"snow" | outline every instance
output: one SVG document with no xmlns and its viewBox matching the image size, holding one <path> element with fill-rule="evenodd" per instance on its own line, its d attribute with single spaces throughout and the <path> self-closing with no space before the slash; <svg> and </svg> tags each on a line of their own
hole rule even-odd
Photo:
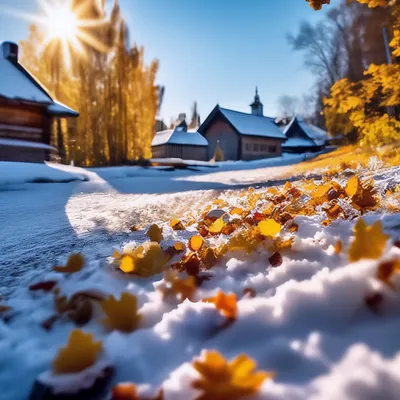
<svg viewBox="0 0 400 400">
<path fill-rule="evenodd" d="M 12 146 L 16 147 L 33 148 L 48 150 L 56 150 L 55 148 L 49 145 L 47 145 L 43 143 L 26 141 L 22 140 L 10 139 L 6 139 L 0 138 L 0 146 Z"/>
<path fill-rule="evenodd" d="M 18 67 L 8 60 L 0 58 L 0 97 L 6 97 L 4 98 L 25 100 L 48 104 L 52 104 L 52 99 L 28 78 Z"/>
<path fill-rule="evenodd" d="M 208 142 L 201 134 L 197 132 L 181 130 L 177 128 L 173 130 L 169 130 L 158 132 L 154 137 L 152 142 L 152 146 L 157 146 L 165 144 L 185 145 L 198 146 L 208 146 Z"/>
<path fill-rule="evenodd" d="M 267 117 L 254 115 L 245 113 L 222 108 L 219 108 L 222 113 L 237 130 L 240 134 L 244 135 L 265 137 L 272 138 L 276 138 L 284 140 L 285 137 L 279 128 L 275 124 L 273 119 Z"/>
<path fill-rule="evenodd" d="M 283 149 L 284 148 L 291 147 L 311 147 L 315 146 L 315 143 L 313 141 L 303 138 L 291 138 L 282 144 Z"/>
<path fill-rule="evenodd" d="M 86 173 L 81 169 L 58 164 L 48 163 L 41 164 L 37 163 L 4 162 L 0 162 L 0 191 L 2 185 L 12 185 L 33 182 L 70 182 L 76 180 L 82 181 L 87 179 Z M 20 142 L 18 141 L 0 139 L 0 146 L 4 140 L 6 146 L 14 146 L 19 144 L 6 144 L 9 142 Z M 28 147 L 47 148 L 51 148 L 50 146 L 46 147 L 37 146 L 31 146 L 28 141 Z M 36 145 L 37 143 L 32 144 Z"/>
<path fill-rule="evenodd" d="M 291 155 L 279 159 L 261 160 L 250 163 L 223 163 L 217 171 L 153 171 L 132 167 L 89 169 L 64 167 L 58 171 L 76 174 L 80 171 L 89 181 L 66 184 L 10 186 L 7 191 L 0 191 L 0 257 L 2 286 L 12 287 L 10 272 L 19 275 L 18 284 L 7 297 L 7 304 L 13 308 L 13 317 L 7 322 L 0 319 L 0 376 L 1 398 L 5 400 L 28 398 L 33 382 L 38 378 L 49 382 L 49 368 L 58 348 L 64 345 L 74 324 L 66 320 L 58 321 L 48 333 L 39 324 L 54 313 L 52 293 L 32 293 L 27 288 L 30 283 L 54 279 L 58 281 L 63 293 L 68 296 L 81 290 L 95 289 L 118 296 L 123 290 L 136 294 L 143 319 L 140 329 L 132 333 L 107 332 L 97 321 L 103 317 L 97 308 L 93 319 L 81 329 L 103 341 L 104 355 L 115 367 L 116 373 L 111 383 L 130 381 L 137 383 L 141 394 L 150 397 L 162 384 L 166 400 L 189 400 L 198 394 L 189 383 L 199 376 L 190 363 L 205 349 L 216 349 L 229 359 L 243 352 L 256 360 L 259 368 L 276 372 L 276 379 L 264 383 L 255 399 L 276 400 L 397 400 L 400 387 L 400 352 L 398 346 L 400 299 L 400 279 L 395 282 L 396 292 L 376 280 L 377 262 L 400 257 L 400 250 L 392 245 L 399 232 L 400 214 L 369 213 L 364 216 L 368 224 L 379 219 L 391 238 L 380 260 L 364 260 L 349 264 L 346 251 L 334 255 L 332 248 L 340 237 L 346 249 L 352 237 L 353 221 L 339 219 L 325 228 L 321 223 L 326 214 L 321 211 L 312 216 L 297 216 L 295 222 L 300 226 L 292 249 L 283 255 L 283 264 L 277 268 L 270 267 L 267 260 L 270 254 L 262 245 L 251 257 L 236 252 L 227 255 L 210 271 L 214 276 L 199 289 L 194 302 L 164 301 L 155 288 L 163 283 L 162 273 L 146 280 L 117 274 L 111 263 L 113 247 L 135 246 L 145 240 L 145 227 L 158 220 L 164 229 L 163 247 L 178 240 L 186 241 L 195 231 L 195 224 L 184 231 L 171 231 L 168 222 L 173 215 L 180 216 L 188 211 L 194 213 L 218 197 L 234 203 L 239 199 L 237 188 L 246 185 L 269 186 L 289 168 L 284 163 L 300 161 L 303 156 Z M 215 334 L 215 328 L 225 321 L 212 305 L 198 300 L 214 295 L 218 289 L 238 294 L 238 318 L 230 327 Z M 87 261 L 83 270 L 68 277 L 50 271 L 52 265 L 64 263 L 71 251 L 82 251 Z M 375 163 L 375 168 L 360 173 L 374 175 L 378 191 L 400 182 L 400 168 L 385 169 Z M 380 290 L 385 299 L 382 312 L 376 315 L 362 304 L 366 294 Z M 84 381 L 102 362 L 77 377 L 67 376 L 60 386 L 71 379 Z M 242 291 L 250 286 L 258 293 L 255 298 L 242 297 Z M 139 232 L 129 232 L 132 224 L 144 226 Z"/>
<path fill-rule="evenodd" d="M 58 115 L 61 116 L 65 116 L 78 117 L 79 113 L 67 106 L 55 100 L 53 100 L 53 104 L 48 107 L 48 110 L 50 114 Z"/>
</svg>

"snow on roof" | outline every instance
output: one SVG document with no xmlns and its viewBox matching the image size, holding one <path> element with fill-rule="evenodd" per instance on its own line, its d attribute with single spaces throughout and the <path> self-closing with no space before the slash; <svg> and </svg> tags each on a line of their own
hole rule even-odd
<svg viewBox="0 0 400 400">
<path fill-rule="evenodd" d="M 55 100 L 52 102 L 55 104 L 50 105 L 48 108 L 49 113 L 54 115 L 63 116 L 75 116 L 75 117 L 79 116 L 79 113 L 67 106 Z"/>
<path fill-rule="evenodd" d="M 255 115 L 222 108 L 219 108 L 222 113 L 237 130 L 240 134 L 244 135 L 265 137 L 272 138 L 285 139 L 285 137 L 281 131 L 276 125 L 273 118 Z"/>
<path fill-rule="evenodd" d="M 314 145 L 321 146 L 325 144 L 326 140 L 328 140 L 328 136 L 327 132 L 321 129 L 314 125 L 305 122 L 302 118 L 294 117 L 291 122 L 287 126 L 283 133 L 286 135 L 295 122 L 297 122 L 303 131 L 314 143 Z"/>
<path fill-rule="evenodd" d="M 9 99 L 26 101 L 48 105 L 48 110 L 50 114 L 61 116 L 71 116 L 76 117 L 80 115 L 77 112 L 52 98 L 45 87 L 21 64 L 18 61 L 18 47 L 14 44 L 8 42 L 4 42 L 0 44 L 0 96 Z M 9 45 L 16 47 L 16 55 L 13 53 L 13 58 L 9 58 Z"/>
<path fill-rule="evenodd" d="M 284 148 L 301 147 L 314 147 L 315 145 L 314 141 L 303 138 L 291 138 L 282 144 L 283 149 Z"/>
<path fill-rule="evenodd" d="M 156 146 L 166 144 L 188 145 L 195 146 L 208 146 L 208 142 L 199 132 L 195 131 L 188 130 L 188 131 L 177 128 L 163 131 L 157 133 L 153 139 L 152 146 Z"/>
<path fill-rule="evenodd" d="M 26 141 L 20 140 L 10 139 L 6 139 L 0 138 L 0 146 L 25 147 L 23 148 L 34 148 L 48 150 L 56 150 L 55 148 L 49 145 L 43 143 Z"/>
<path fill-rule="evenodd" d="M 0 58 L 0 97 L 4 97 L 10 99 L 14 99 L 50 104 L 52 103 L 52 99 L 28 78 L 17 66 L 7 59 Z"/>
</svg>

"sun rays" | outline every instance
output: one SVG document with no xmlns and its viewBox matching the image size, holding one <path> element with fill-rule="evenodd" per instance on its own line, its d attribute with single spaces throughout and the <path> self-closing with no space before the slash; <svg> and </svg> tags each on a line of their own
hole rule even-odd
<svg viewBox="0 0 400 400">
<path fill-rule="evenodd" d="M 108 47 L 101 39 L 103 32 L 101 32 L 101 27 L 106 28 L 108 22 L 102 13 L 100 4 L 92 0 L 38 0 L 40 8 L 39 12 L 30 14 L 24 13 L 9 9 L 2 10 L 12 15 L 29 21 L 37 25 L 43 33 L 45 37 L 44 44 L 44 49 L 54 53 L 55 57 L 60 56 L 57 49 L 62 49 L 62 55 L 64 62 L 67 67 L 71 66 L 72 53 L 77 53 L 81 56 L 85 57 L 87 53 L 87 49 L 91 48 L 99 52 L 108 52 Z"/>
</svg>

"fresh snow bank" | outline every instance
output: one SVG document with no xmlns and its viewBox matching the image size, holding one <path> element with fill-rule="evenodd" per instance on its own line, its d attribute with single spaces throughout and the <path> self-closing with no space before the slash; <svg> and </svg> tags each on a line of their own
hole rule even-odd
<svg viewBox="0 0 400 400">
<path fill-rule="evenodd" d="M 49 163 L 45 163 L 41 164 L 37 163 L 7 162 L 0 162 L 0 185 L 6 185 L 26 183 L 43 182 L 58 182 L 83 181 L 88 179 L 84 169 L 59 164 Z"/>
</svg>

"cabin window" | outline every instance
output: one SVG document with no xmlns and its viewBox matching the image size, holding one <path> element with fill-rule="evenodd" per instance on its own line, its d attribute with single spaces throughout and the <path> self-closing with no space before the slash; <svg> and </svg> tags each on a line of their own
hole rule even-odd
<svg viewBox="0 0 400 400">
<path fill-rule="evenodd" d="M 277 147 L 276 145 L 274 146 L 269 146 L 269 152 L 272 153 L 276 153 L 277 151 Z"/>
<path fill-rule="evenodd" d="M 268 145 L 263 144 L 259 146 L 261 147 L 260 148 L 261 152 L 268 152 Z"/>
<path fill-rule="evenodd" d="M 259 144 L 253 144 L 253 150 L 254 152 L 258 152 L 259 150 Z"/>
<path fill-rule="evenodd" d="M 251 144 L 250 143 L 246 143 L 245 147 L 246 151 L 250 152 L 251 150 Z"/>
</svg>

